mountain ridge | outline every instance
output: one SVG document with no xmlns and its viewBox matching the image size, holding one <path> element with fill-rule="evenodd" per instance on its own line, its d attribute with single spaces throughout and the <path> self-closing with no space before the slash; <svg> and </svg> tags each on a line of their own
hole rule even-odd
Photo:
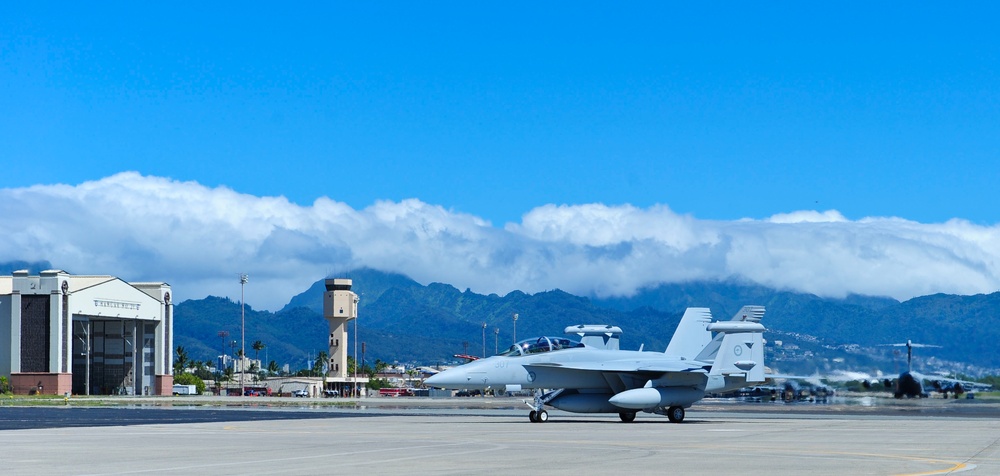
<svg viewBox="0 0 1000 476">
<path fill-rule="evenodd" d="M 576 296 L 557 289 L 536 293 L 479 294 L 443 283 L 420 284 L 403 274 L 360 268 L 343 274 L 354 281 L 353 290 L 360 295 L 358 328 L 359 341 L 365 343 L 365 359 L 430 364 L 454 361 L 454 354 L 488 355 L 509 346 L 512 341 L 535 335 L 560 335 L 565 327 L 580 324 L 609 324 L 623 327 L 622 348 L 664 349 L 686 307 L 709 307 L 716 320 L 728 319 L 747 303 L 767 306 L 768 363 L 802 372 L 827 371 L 841 364 L 855 366 L 852 370 L 898 370 L 906 359 L 882 345 L 910 341 L 943 346 L 915 352 L 915 365 L 934 364 L 940 369 L 975 374 L 1000 369 L 1000 353 L 995 352 L 994 343 L 1000 340 L 1000 328 L 995 325 L 1000 293 L 970 295 L 930 294 L 899 302 L 893 298 L 851 295 L 839 299 L 770 288 L 741 280 L 668 283 L 642 288 L 631 297 Z M 257 339 L 267 345 L 258 358 L 291 366 L 292 370 L 307 367 L 318 352 L 326 350 L 327 323 L 322 316 L 324 279 L 319 279 L 277 312 L 259 311 L 246 304 L 246 343 L 248 356 L 257 357 L 250 347 Z M 221 353 L 231 354 L 240 338 L 240 304 L 227 297 L 208 296 L 201 299 L 187 299 L 175 305 L 174 344 L 185 348 L 192 359 L 211 361 Z M 0 271 L 26 269 L 36 272 L 53 267 L 48 261 L 0 263 Z"/>
<path fill-rule="evenodd" d="M 504 296 L 479 294 L 442 283 L 422 285 L 401 274 L 362 268 L 344 275 L 354 280 L 353 290 L 360 295 L 358 327 L 361 341 L 366 343 L 368 361 L 374 358 L 389 362 L 441 363 L 451 361 L 455 353 L 490 354 L 511 344 L 515 327 L 512 315 L 519 314 L 515 330 L 519 339 L 535 335 L 559 335 L 566 326 L 581 324 L 612 324 L 624 328 L 623 348 L 663 349 L 686 307 L 710 307 L 716 320 L 729 319 L 745 304 L 759 304 L 768 307 L 764 320 L 771 334 L 813 356 L 816 362 L 795 364 L 807 371 L 819 371 L 839 359 L 872 368 L 898 367 L 899 356 L 878 346 L 907 340 L 944 346 L 931 352 L 921 348 L 920 360 L 950 362 L 962 371 L 1000 366 L 1000 356 L 988 352 L 1000 332 L 978 324 L 991 318 L 1000 306 L 1000 293 L 965 296 L 934 294 L 900 302 L 890 298 L 855 295 L 834 299 L 735 281 L 711 281 L 665 284 L 643 289 L 631 298 L 602 298 L 571 295 L 559 289 L 531 294 L 515 291 Z M 315 334 L 315 338 L 282 336 L 272 323 L 265 327 L 276 331 L 268 338 L 293 342 L 298 353 L 289 352 L 290 361 L 305 361 L 313 350 L 324 350 L 326 323 L 322 316 L 323 279 L 292 298 L 286 306 L 271 316 L 292 315 L 305 321 L 295 329 Z M 178 311 L 176 335 L 179 341 L 189 335 Z M 261 311 L 260 318 L 267 322 L 292 322 L 292 317 L 272 317 Z M 858 355 L 845 355 L 853 345 L 868 349 Z M 776 364 L 785 353 L 776 351 Z M 186 300 L 178 308 L 189 306 Z"/>
</svg>

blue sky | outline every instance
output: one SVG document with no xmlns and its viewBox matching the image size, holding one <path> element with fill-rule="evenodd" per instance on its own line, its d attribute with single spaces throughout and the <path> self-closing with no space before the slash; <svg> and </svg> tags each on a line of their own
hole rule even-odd
<svg viewBox="0 0 1000 476">
<path fill-rule="evenodd" d="M 0 190 L 7 194 L 4 212 L 43 205 L 22 200 L 30 187 L 65 184 L 77 191 L 80 209 L 98 207 L 83 195 L 88 186 L 110 187 L 124 179 L 145 184 L 152 204 L 165 208 L 177 205 L 155 190 L 196 188 L 209 196 L 231 190 L 254 204 L 285 196 L 291 213 L 318 213 L 314 204 L 327 199 L 350 208 L 346 213 L 384 221 L 378 203 L 475 224 L 477 232 L 504 243 L 539 239 L 555 229 L 561 238 L 602 233 L 592 229 L 565 230 L 540 215 L 574 216 L 596 203 L 618 212 L 612 226 L 629 213 L 677 217 L 710 227 L 776 220 L 826 217 L 855 228 L 872 219 L 934 227 L 956 219 L 976 228 L 967 238 L 983 256 L 947 249 L 983 279 L 978 285 L 952 288 L 926 283 L 913 291 L 843 287 L 830 293 L 866 291 L 904 297 L 930 290 L 980 292 L 998 287 L 996 182 L 1000 149 L 1000 36 L 995 31 L 996 5 L 966 2 L 957 7 L 863 2 L 832 5 L 634 2 L 624 6 L 605 3 L 390 3 L 347 5 L 329 2 L 276 7 L 271 3 L 138 5 L 91 5 L 68 2 L 0 5 Z M 568 287 L 563 278 L 528 276 L 490 285 L 475 281 L 480 269 L 426 271 L 426 262 L 381 263 L 396 270 L 486 291 Z M 0 259 L 40 258 L 86 266 L 95 243 L 67 254 L 34 235 L 0 250 Z M 321 265 L 327 270 L 380 263 L 350 242 Z M 265 231 L 244 258 L 230 257 L 245 268 L 271 250 Z M 318 237 L 291 226 L 283 216 L 266 229 L 290 229 L 314 245 Z M 630 243 L 649 225 L 636 221 L 636 229 L 600 246 Z M 135 237 L 141 256 L 171 254 Z M 729 261 L 708 276 L 748 275 Z M 470 247 L 469 255 L 507 256 L 502 252 Z M 551 226 L 529 233 L 532 217 Z M 67 223 L 51 220 L 48 236 Z M 654 238 L 671 243 L 676 229 Z M 656 281 L 652 274 L 624 288 Z M 24 226 L 9 217 L 3 227 Z M 786 256 L 781 263 L 806 266 Z M 153 271 L 123 270 L 145 276 Z"/>
</svg>

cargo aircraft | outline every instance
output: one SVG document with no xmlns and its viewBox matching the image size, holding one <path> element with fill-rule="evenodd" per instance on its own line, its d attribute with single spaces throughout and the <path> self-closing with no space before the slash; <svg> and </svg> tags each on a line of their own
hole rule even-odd
<svg viewBox="0 0 1000 476">
<path fill-rule="evenodd" d="M 898 399 L 903 397 L 912 398 L 926 398 L 930 395 L 924 386 L 924 382 L 929 382 L 933 390 L 942 394 L 944 398 L 948 398 L 948 393 L 952 393 L 956 399 L 968 390 L 975 389 L 989 390 L 991 386 L 979 383 L 938 376 L 927 376 L 912 370 L 912 348 L 939 348 L 939 345 L 921 344 L 908 340 L 904 343 L 884 344 L 882 346 L 901 347 L 907 347 L 907 370 L 903 372 L 895 379 L 884 379 L 882 383 L 886 389 L 892 392 L 894 397 Z M 870 381 L 862 382 L 867 389 L 873 386 Z"/>
<path fill-rule="evenodd" d="M 619 350 L 618 343 L 620 329 L 607 326 L 570 326 L 564 332 L 581 336 L 581 341 L 563 337 L 538 337 L 517 342 L 506 351 L 492 357 L 481 359 L 440 372 L 424 381 L 427 386 L 450 389 L 474 389 L 503 388 L 508 392 L 534 389 L 534 399 L 530 404 L 529 420 L 536 423 L 548 421 L 546 406 L 577 413 L 617 413 L 623 422 L 632 422 L 639 411 L 666 415 L 672 423 L 684 421 L 685 409 L 708 394 L 729 391 L 765 380 L 763 332 L 766 328 L 759 322 L 764 313 L 764 306 L 744 306 L 732 320 L 713 322 L 708 308 L 687 308 L 665 352 Z"/>
</svg>

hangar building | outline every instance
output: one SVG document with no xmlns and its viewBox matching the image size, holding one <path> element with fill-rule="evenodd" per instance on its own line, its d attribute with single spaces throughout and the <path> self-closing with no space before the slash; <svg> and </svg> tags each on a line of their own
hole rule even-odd
<svg viewBox="0 0 1000 476">
<path fill-rule="evenodd" d="M 72 275 L 60 270 L 46 270 L 33 277 L 26 271 L 14 271 L 11 276 L 0 276 L 0 375 L 9 377 L 15 394 L 24 394 L 131 395 L 170 395 L 172 391 L 173 308 L 169 285 L 165 283 L 129 283 L 112 276 Z"/>
</svg>

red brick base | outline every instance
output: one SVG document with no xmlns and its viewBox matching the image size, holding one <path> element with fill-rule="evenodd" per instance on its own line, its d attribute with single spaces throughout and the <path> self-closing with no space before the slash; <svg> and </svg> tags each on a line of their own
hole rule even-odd
<svg viewBox="0 0 1000 476">
<path fill-rule="evenodd" d="M 155 395 L 172 395 L 173 389 L 173 375 L 157 375 L 155 378 Z"/>
<path fill-rule="evenodd" d="M 52 395 L 63 395 L 72 391 L 72 374 L 64 373 L 11 373 L 11 384 L 13 388 L 13 393 L 19 395 L 45 394 Z"/>
</svg>

